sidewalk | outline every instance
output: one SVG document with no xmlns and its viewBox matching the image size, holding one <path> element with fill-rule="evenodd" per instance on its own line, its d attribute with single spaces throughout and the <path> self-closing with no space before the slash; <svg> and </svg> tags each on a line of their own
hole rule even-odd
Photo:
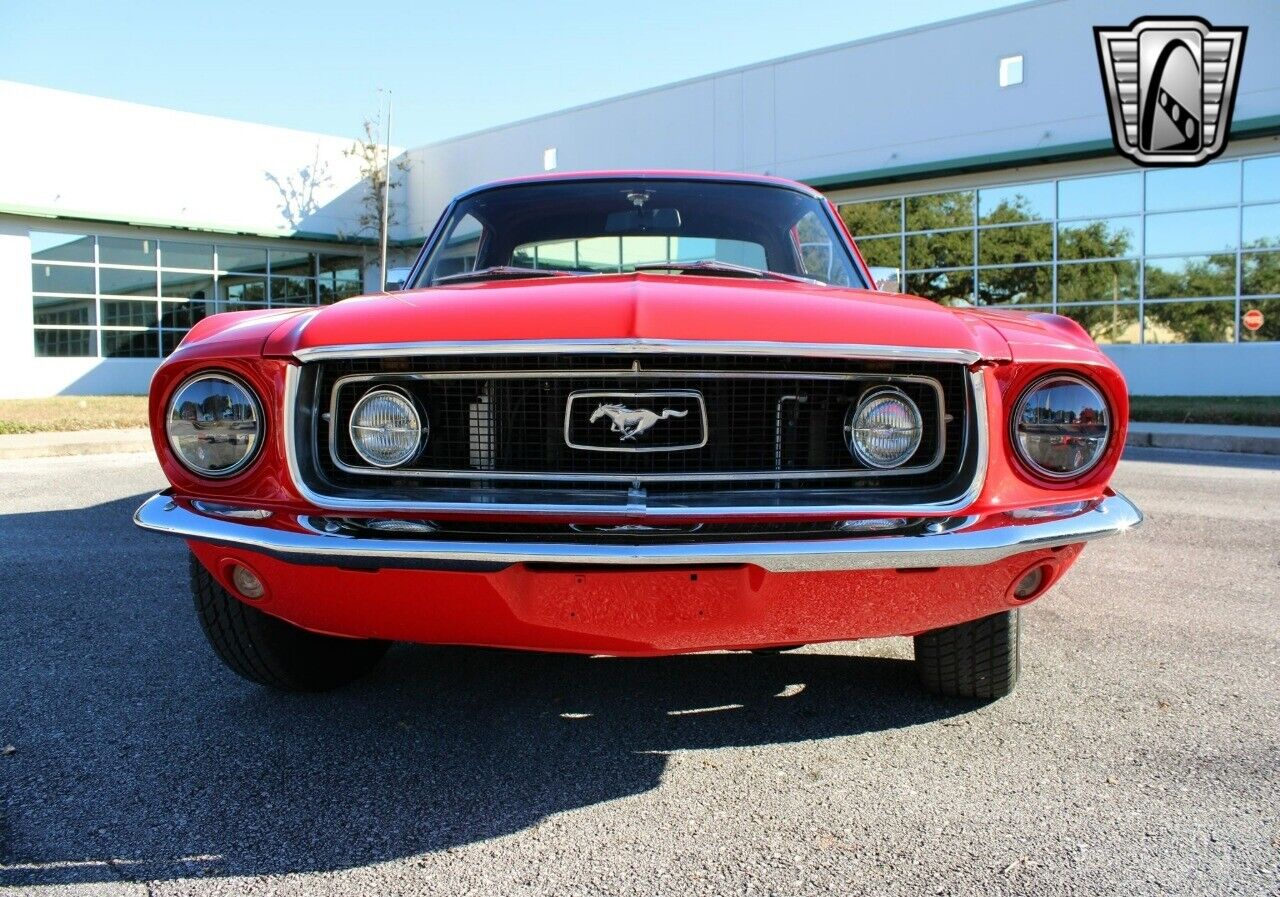
<svg viewBox="0 0 1280 897">
<path fill-rule="evenodd" d="M 1125 445 L 1191 450 L 1280 455 L 1280 427 L 1268 427 L 1142 422 L 1131 422 Z"/>
<path fill-rule="evenodd" d="M 145 428 L 127 429 L 105 429 L 64 432 L 54 432 L 0 435 L 0 459 L 41 458 L 79 455 L 134 452 L 152 452 L 153 448 L 149 430 Z"/>
</svg>

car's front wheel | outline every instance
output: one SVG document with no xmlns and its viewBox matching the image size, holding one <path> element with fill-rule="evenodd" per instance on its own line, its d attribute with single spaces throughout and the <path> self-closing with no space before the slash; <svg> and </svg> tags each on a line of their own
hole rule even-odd
<svg viewBox="0 0 1280 897">
<path fill-rule="evenodd" d="M 190 558 L 190 580 L 197 614 L 208 641 L 222 662 L 235 673 L 253 682 L 286 691 L 324 691 L 346 684 L 367 673 L 380 661 L 389 646 L 385 641 L 349 639 L 314 634 L 265 613 L 240 601 L 227 592 L 192 554 Z"/>
<path fill-rule="evenodd" d="M 1017 610 L 1010 610 L 969 622 L 920 634 L 914 638 L 916 668 L 921 682 L 927 690 L 941 695 L 994 700 L 1013 692 L 1019 673 L 1019 614 Z"/>
</svg>

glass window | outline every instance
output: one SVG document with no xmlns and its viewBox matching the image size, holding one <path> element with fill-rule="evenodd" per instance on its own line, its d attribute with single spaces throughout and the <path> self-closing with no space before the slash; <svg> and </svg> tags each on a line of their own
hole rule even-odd
<svg viewBox="0 0 1280 897">
<path fill-rule="evenodd" d="M 1223 296 L 1235 296 L 1235 255 L 1222 254 L 1209 256 L 1193 256 L 1176 258 L 1148 259 L 1145 264 L 1145 291 L 1147 299 L 1158 299 L 1188 297 L 1193 298 Z"/>
<path fill-rule="evenodd" d="M 161 282 L 161 288 L 160 295 L 165 297 L 204 300 L 212 300 L 215 295 L 213 278 L 208 276 L 190 273 L 162 271 L 160 276 Z"/>
<path fill-rule="evenodd" d="M 907 235 L 907 266 L 914 269 L 973 266 L 973 230 L 963 230 Z"/>
<path fill-rule="evenodd" d="M 901 237 L 894 236 L 885 238 L 863 239 L 857 241 L 857 245 L 863 256 L 868 266 L 876 266 L 902 268 L 902 252 Z"/>
<path fill-rule="evenodd" d="M 1224 300 L 1189 302 L 1167 302 L 1147 303 L 1145 307 L 1145 342 L 1150 343 L 1205 343 L 1234 341 L 1235 325 L 1235 300 Z"/>
<path fill-rule="evenodd" d="M 85 235 L 69 233 L 39 231 L 32 230 L 30 234 L 32 259 L 39 261 L 64 261 L 94 263 L 94 237 Z"/>
<path fill-rule="evenodd" d="M 168 328 L 189 328 L 212 312 L 209 303 L 198 301 L 189 302 L 161 302 L 160 326 Z"/>
<path fill-rule="evenodd" d="M 314 304 L 316 300 L 314 279 L 305 277 L 279 277 L 274 275 L 270 278 L 271 290 L 271 301 L 273 305 L 291 305 Z"/>
<path fill-rule="evenodd" d="M 669 253 L 669 238 L 662 236 L 634 236 L 622 238 L 622 263 L 624 270 L 629 269 L 638 264 L 667 261 Z"/>
<path fill-rule="evenodd" d="M 1257 248 L 1280 247 L 1280 203 L 1267 205 L 1247 206 L 1242 209 L 1242 243 L 1244 248 Z"/>
<path fill-rule="evenodd" d="M 1243 201 L 1248 202 L 1271 200 L 1280 200 L 1280 155 L 1243 160 Z"/>
<path fill-rule="evenodd" d="M 973 276 L 971 271 L 949 271 L 943 272 L 909 273 L 906 277 L 906 293 L 937 301 L 945 305 L 954 305 L 971 304 L 973 297 Z"/>
<path fill-rule="evenodd" d="M 1058 302 L 1078 302 L 1136 300 L 1138 296 L 1138 261 L 1111 261 L 1064 264 L 1058 265 Z"/>
<path fill-rule="evenodd" d="M 362 260 L 360 256 L 338 255 L 323 255 L 318 259 L 321 273 L 318 287 L 320 303 L 329 303 L 360 294 L 363 290 L 362 275 Z"/>
<path fill-rule="evenodd" d="M 166 241 L 162 241 L 160 245 L 161 253 L 160 260 L 163 267 L 170 268 L 182 268 L 204 270 L 213 270 L 213 244 L 208 244 Z"/>
<path fill-rule="evenodd" d="M 34 352 L 37 357 L 93 357 L 97 355 L 97 346 L 96 331 L 84 329 L 34 329 Z"/>
<path fill-rule="evenodd" d="M 32 267 L 32 291 L 39 293 L 93 294 L 95 290 L 95 273 L 93 267 L 78 267 L 36 263 Z"/>
<path fill-rule="evenodd" d="M 103 267 L 99 269 L 99 293 L 108 295 L 157 296 L 157 272 L 134 269 L 119 269 Z"/>
<path fill-rule="evenodd" d="M 1158 214 L 1147 216 L 1145 226 L 1145 250 L 1148 255 L 1158 255 L 1213 251 L 1236 248 L 1238 231 L 1237 210 L 1233 208 Z"/>
<path fill-rule="evenodd" d="M 1280 294 L 1280 252 L 1242 253 L 1242 294 L 1249 295 Z"/>
<path fill-rule="evenodd" d="M 1053 225 L 1046 223 L 1016 226 L 987 228 L 979 231 L 979 265 L 1010 264 L 1035 261 L 1053 261 Z"/>
<path fill-rule="evenodd" d="M 1054 216 L 1054 185 L 1051 181 L 1033 184 L 981 188 L 978 195 L 979 211 L 979 224 L 998 224 L 1040 220 L 1051 220 Z"/>
<path fill-rule="evenodd" d="M 271 273 L 280 273 L 297 274 L 309 276 L 314 273 L 312 269 L 313 257 L 310 253 L 291 249 L 271 249 L 270 254 Z"/>
<path fill-rule="evenodd" d="M 105 330 L 101 332 L 103 356 L 111 358 L 136 357 L 154 358 L 158 356 L 158 331 L 117 331 Z"/>
<path fill-rule="evenodd" d="M 183 337 L 186 335 L 186 331 L 161 331 L 162 353 L 166 357 L 175 351 Z"/>
<path fill-rule="evenodd" d="M 158 323 L 158 310 L 155 302 L 122 299 L 124 300 L 102 300 L 102 325 L 109 326 L 155 327 Z"/>
<path fill-rule="evenodd" d="M 1040 304 L 1051 302 L 1053 287 L 1053 270 L 1051 265 L 1035 265 L 1029 266 L 986 268 L 979 270 L 977 295 L 979 304 L 988 305 L 1015 304 Z"/>
<path fill-rule="evenodd" d="M 1142 186 L 1140 173 L 1130 173 L 1061 180 L 1058 185 L 1058 214 L 1060 218 L 1103 217 L 1142 211 Z"/>
<path fill-rule="evenodd" d="M 218 245 L 217 250 L 217 259 L 218 269 L 222 271 L 255 273 L 266 271 L 267 259 L 266 249 L 232 245 Z"/>
<path fill-rule="evenodd" d="M 911 231 L 937 229 L 952 227 L 970 227 L 974 225 L 975 191 L 957 191 L 906 197 L 906 229 Z"/>
<path fill-rule="evenodd" d="M 901 199 L 892 199 L 842 204 L 838 207 L 840 215 L 849 231 L 855 238 L 864 235 L 891 234 L 901 231 L 902 225 L 901 213 L 902 207 Z"/>
<path fill-rule="evenodd" d="M 146 266 L 154 267 L 156 263 L 157 240 L 148 238 L 101 236 L 98 238 L 99 252 L 99 262 L 103 264 Z"/>
<path fill-rule="evenodd" d="M 1080 324 L 1096 342 L 1107 344 L 1136 344 L 1139 340 L 1139 324 L 1138 305 L 1134 303 L 1108 303 L 1092 305 L 1058 305 L 1058 314 L 1068 317 Z"/>
<path fill-rule="evenodd" d="M 55 297 L 42 297 L 38 296 L 33 299 L 34 324 L 39 325 L 92 325 L 96 323 L 96 301 L 92 299 L 78 299 Z"/>
<path fill-rule="evenodd" d="M 1242 317 L 1250 311 L 1257 311 L 1263 313 L 1263 324 L 1258 330 L 1251 330 L 1247 327 L 1241 326 L 1240 331 L 1240 340 L 1253 342 L 1266 341 L 1280 341 L 1280 299 L 1265 299 L 1263 300 L 1245 300 L 1241 305 L 1241 313 Z"/>
<path fill-rule="evenodd" d="M 1238 162 L 1231 161 L 1211 164 L 1195 168 L 1174 168 L 1147 171 L 1146 206 L 1148 211 L 1231 205 L 1237 204 L 1240 194 L 1240 171 Z"/>
<path fill-rule="evenodd" d="M 1082 259 L 1115 258 L 1138 254 L 1140 246 L 1139 236 L 1141 227 L 1141 218 L 1135 216 L 1117 218 L 1073 221 L 1058 224 L 1058 258 L 1067 260 Z"/>
<path fill-rule="evenodd" d="M 233 304 L 240 304 L 265 303 L 267 297 L 266 278 L 236 277 L 220 277 L 219 286 L 224 301 Z"/>
</svg>

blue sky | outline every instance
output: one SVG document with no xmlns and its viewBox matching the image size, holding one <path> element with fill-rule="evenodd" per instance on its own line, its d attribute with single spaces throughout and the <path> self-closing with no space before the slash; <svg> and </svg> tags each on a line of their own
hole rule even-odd
<svg viewBox="0 0 1280 897">
<path fill-rule="evenodd" d="M 405 2 L 285 2 L 236 0 L 104 3 L 73 0 L 45 3 L 0 0 L 0 78 L 202 113 L 354 137 L 364 116 L 376 110 L 379 86 L 393 91 L 395 143 L 411 146 L 603 98 L 758 61 L 1008 5 L 1008 0 L 914 0 L 908 3 L 825 0 L 769 2 L 762 0 L 649 0 L 640 3 L 477 0 L 469 3 Z M 108 136 L 85 134 L 90 142 Z"/>
</svg>

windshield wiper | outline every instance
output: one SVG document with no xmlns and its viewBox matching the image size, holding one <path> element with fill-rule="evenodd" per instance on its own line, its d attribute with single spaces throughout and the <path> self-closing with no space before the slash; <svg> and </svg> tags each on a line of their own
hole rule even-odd
<svg viewBox="0 0 1280 897">
<path fill-rule="evenodd" d="M 514 279 L 538 277 L 552 277 L 575 276 L 572 272 L 550 269 L 541 269 L 513 266 L 507 266 L 499 265 L 442 276 L 435 278 L 434 283 L 451 283 L 478 280 Z"/>
<path fill-rule="evenodd" d="M 810 284 L 821 284 L 822 282 L 815 279 L 725 262 L 712 260 L 681 262 L 677 261 L 640 263 L 633 266 L 634 271 L 657 271 L 666 270 L 734 277 L 765 279 L 773 279 Z"/>
</svg>

